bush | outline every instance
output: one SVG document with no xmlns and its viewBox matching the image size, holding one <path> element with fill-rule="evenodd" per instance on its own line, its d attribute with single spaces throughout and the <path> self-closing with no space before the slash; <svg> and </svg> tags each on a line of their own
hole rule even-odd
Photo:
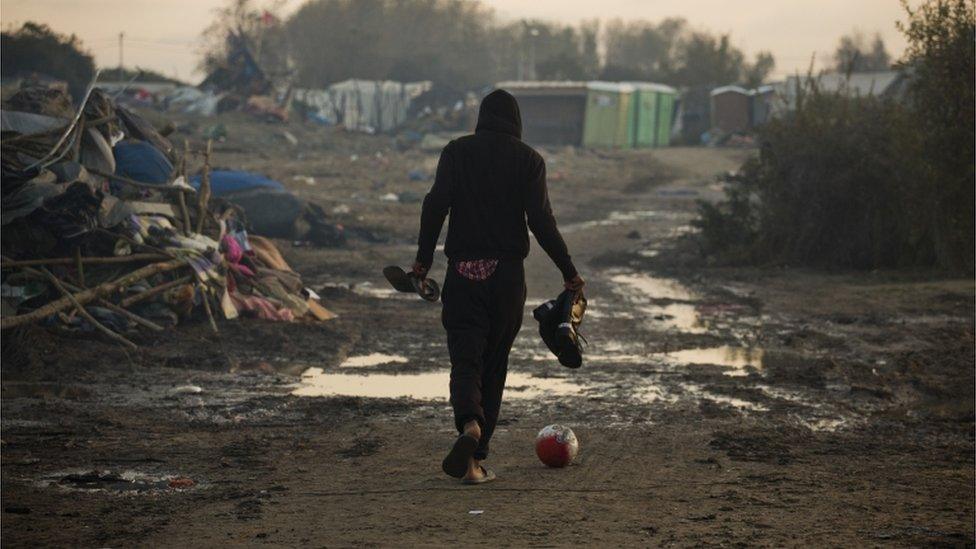
<svg viewBox="0 0 976 549">
<path fill-rule="evenodd" d="M 811 78 L 793 113 L 768 123 L 759 133 L 760 157 L 747 163 L 729 182 L 726 200 L 718 204 L 700 203 L 700 216 L 696 223 L 702 230 L 704 251 L 734 262 L 795 264 L 819 267 L 868 268 L 921 266 L 972 272 L 974 260 L 973 218 L 974 212 L 972 12 L 934 9 L 947 4 L 969 6 L 965 0 L 933 0 L 911 16 L 909 37 L 919 48 L 911 49 L 909 97 L 906 101 L 821 92 Z M 938 35 L 939 50 L 954 53 L 933 55 L 931 35 Z M 954 74 L 944 70 L 951 58 Z M 919 23 L 919 13 L 926 14 L 927 20 Z M 951 17 L 933 18 L 933 12 Z"/>
<path fill-rule="evenodd" d="M 36 72 L 65 80 L 73 97 L 80 99 L 96 71 L 92 56 L 83 50 L 80 42 L 77 37 L 58 34 L 45 25 L 31 22 L 27 22 L 18 30 L 2 33 L 0 40 L 0 72 L 4 77 L 13 76 L 20 76 Z"/>
</svg>

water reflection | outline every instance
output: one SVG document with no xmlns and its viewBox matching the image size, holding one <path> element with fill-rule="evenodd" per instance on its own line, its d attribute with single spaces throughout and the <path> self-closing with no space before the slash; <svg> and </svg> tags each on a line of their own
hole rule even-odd
<svg viewBox="0 0 976 549">
<path fill-rule="evenodd" d="M 639 307 L 640 311 L 646 314 L 649 321 L 654 327 L 675 330 L 688 333 L 705 333 L 707 330 L 702 322 L 695 305 L 683 303 L 672 303 L 662 306 L 647 306 Z"/>
<path fill-rule="evenodd" d="M 663 355 L 666 361 L 679 364 L 717 365 L 729 368 L 724 374 L 732 376 L 745 376 L 750 373 L 748 368 L 760 369 L 762 364 L 763 350 L 759 348 L 752 348 L 728 346 L 720 346 L 718 347 L 689 349 L 667 353 Z"/>
<path fill-rule="evenodd" d="M 372 398 L 409 398 L 421 400 L 433 400 L 448 401 L 449 372 L 445 370 L 432 372 L 395 374 L 385 374 L 373 373 L 365 375 L 331 372 L 325 372 L 322 368 L 312 367 L 302 374 L 300 385 L 291 394 L 298 396 L 348 396 Z M 583 387 L 561 378 L 539 378 L 516 372 L 508 372 L 506 387 L 506 398 L 533 398 L 549 396 L 565 396 L 578 395 Z"/>
<path fill-rule="evenodd" d="M 395 363 L 405 363 L 409 361 L 405 356 L 399 355 L 392 355 L 381 353 L 373 353 L 366 355 L 348 357 L 339 367 L 367 367 Z"/>
<path fill-rule="evenodd" d="M 619 274 L 611 276 L 611 281 L 626 288 L 637 291 L 647 298 L 652 299 L 669 299 L 681 301 L 692 301 L 696 299 L 690 290 L 676 280 L 653 277 L 642 274 Z"/>
</svg>

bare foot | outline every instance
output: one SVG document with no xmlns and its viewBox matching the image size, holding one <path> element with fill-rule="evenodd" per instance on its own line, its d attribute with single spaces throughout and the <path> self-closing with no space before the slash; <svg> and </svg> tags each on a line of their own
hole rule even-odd
<svg viewBox="0 0 976 549">
<path fill-rule="evenodd" d="M 481 432 L 480 426 L 477 421 L 473 420 L 468 422 L 464 425 L 464 434 L 468 435 L 480 440 Z"/>
<path fill-rule="evenodd" d="M 473 458 L 469 459 L 467 472 L 461 480 L 478 480 L 485 476 L 484 471 L 480 465 L 480 461 Z M 465 434 L 480 440 L 481 432 L 481 428 L 477 421 L 472 420 L 465 424 L 464 429 Z"/>
<path fill-rule="evenodd" d="M 472 458 L 469 462 L 468 470 L 462 480 L 478 480 L 484 477 L 485 473 L 480 464 L 480 460 Z"/>
</svg>

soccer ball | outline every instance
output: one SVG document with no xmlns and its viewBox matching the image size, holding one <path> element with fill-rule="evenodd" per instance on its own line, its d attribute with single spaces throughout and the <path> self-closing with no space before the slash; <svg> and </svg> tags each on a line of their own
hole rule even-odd
<svg viewBox="0 0 976 549">
<path fill-rule="evenodd" d="M 578 453 L 579 445 L 577 437 L 570 428 L 557 424 L 544 427 L 537 435 L 535 447 L 537 456 L 546 466 L 557 468 L 565 467 L 571 464 Z"/>
</svg>

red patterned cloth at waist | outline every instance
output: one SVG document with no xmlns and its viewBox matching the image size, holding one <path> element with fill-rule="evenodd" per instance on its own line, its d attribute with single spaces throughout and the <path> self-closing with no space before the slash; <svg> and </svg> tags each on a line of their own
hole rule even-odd
<svg viewBox="0 0 976 549">
<path fill-rule="evenodd" d="M 455 269 L 460 275 L 470 280 L 479 281 L 483 281 L 487 279 L 494 273 L 499 261 L 496 259 L 484 259 L 480 260 L 460 261 L 455 263 Z"/>
</svg>

